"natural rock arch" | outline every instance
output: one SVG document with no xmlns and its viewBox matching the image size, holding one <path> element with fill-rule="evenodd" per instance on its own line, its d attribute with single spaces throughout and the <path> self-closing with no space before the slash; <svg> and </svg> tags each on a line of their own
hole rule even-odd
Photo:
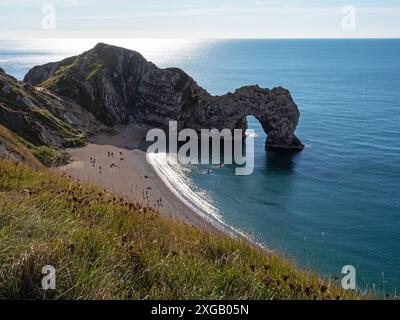
<svg viewBox="0 0 400 320">
<path fill-rule="evenodd" d="M 168 121 L 177 120 L 179 128 L 208 129 L 247 129 L 246 116 L 253 115 L 259 120 L 267 135 L 266 145 L 269 147 L 291 149 L 302 149 L 303 145 L 294 134 L 300 114 L 288 90 L 282 88 L 264 89 L 257 86 L 247 86 L 222 96 L 212 96 L 183 71 L 176 68 L 161 69 L 144 58 L 137 52 L 101 43 L 90 50 L 76 57 L 68 58 L 62 61 L 33 68 L 23 80 L 34 85 L 40 85 L 61 95 L 70 98 L 95 115 L 97 119 L 108 125 L 124 123 L 131 121 L 162 127 L 168 127 Z"/>
<path fill-rule="evenodd" d="M 229 93 L 223 96 L 213 96 L 203 97 L 200 103 L 202 107 L 198 115 L 198 122 L 200 126 L 204 126 L 221 130 L 225 128 L 232 129 L 247 129 L 247 116 L 253 116 L 259 121 L 267 135 L 266 146 L 273 148 L 300 149 L 304 147 L 294 133 L 299 120 L 300 114 L 296 105 L 293 101 L 288 90 L 281 88 L 267 89 L 263 89 L 258 86 L 249 86 L 238 89 L 233 93 Z M 190 122 L 189 127 L 195 124 Z M 206 112 L 202 111 L 204 108 Z"/>
</svg>

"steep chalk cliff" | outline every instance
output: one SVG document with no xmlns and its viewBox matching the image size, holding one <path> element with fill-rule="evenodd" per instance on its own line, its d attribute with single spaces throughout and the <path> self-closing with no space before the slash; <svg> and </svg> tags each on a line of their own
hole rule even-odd
<svg viewBox="0 0 400 320">
<path fill-rule="evenodd" d="M 257 86 L 247 86 L 222 96 L 212 96 L 183 71 L 175 68 L 161 69 L 136 52 L 122 48 L 100 43 L 90 50 L 78 56 L 68 58 L 62 61 L 33 68 L 26 76 L 24 81 L 33 85 L 42 87 L 74 101 L 92 114 L 105 125 L 123 124 L 132 121 L 166 128 L 169 120 L 177 120 L 179 128 L 192 128 L 198 130 L 203 128 L 230 129 L 247 129 L 246 116 L 253 115 L 260 121 L 268 137 L 266 143 L 268 147 L 291 149 L 300 149 L 304 147 L 294 133 L 299 120 L 299 111 L 288 90 L 282 88 L 264 89 Z"/>
</svg>

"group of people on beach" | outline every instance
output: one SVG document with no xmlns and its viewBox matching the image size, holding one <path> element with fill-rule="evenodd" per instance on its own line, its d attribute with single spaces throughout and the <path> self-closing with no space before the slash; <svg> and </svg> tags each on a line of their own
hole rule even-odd
<svg viewBox="0 0 400 320">
<path fill-rule="evenodd" d="M 90 164 L 92 167 L 96 167 L 96 158 L 94 157 L 90 157 L 89 160 L 90 160 Z M 107 157 L 113 159 L 114 157 L 114 152 L 110 151 L 107 152 Z M 115 163 L 113 161 L 110 165 L 110 168 L 114 168 L 117 167 Z M 103 167 L 99 166 L 99 174 L 103 173 L 102 172 L 102 168 Z M 119 152 L 120 156 L 121 156 L 124 154 L 121 152 Z M 123 161 L 125 159 L 121 157 L 120 160 L 121 161 Z"/>
<path fill-rule="evenodd" d="M 148 189 L 143 190 L 142 196 L 143 200 L 147 202 L 149 206 L 150 201 L 149 192 L 151 189 L 151 187 L 146 188 Z M 96 158 L 94 157 L 90 157 L 89 160 L 90 164 L 92 167 L 96 167 L 96 165 L 98 162 Z M 155 207 L 163 207 L 162 198 L 161 196 L 160 198 L 155 200 Z M 107 152 L 107 157 L 110 159 L 114 159 L 114 152 L 110 151 Z M 123 152 L 119 152 L 120 160 L 121 162 L 125 159 L 121 156 L 123 156 Z M 115 163 L 113 161 L 110 166 L 110 168 L 115 168 L 117 167 Z M 100 176 L 102 173 L 102 168 L 99 164 L 98 168 Z M 145 178 L 147 179 L 149 178 L 146 174 Z"/>
<path fill-rule="evenodd" d="M 90 166 L 91 164 L 94 168 L 96 164 L 96 158 L 94 157 L 90 157 Z"/>
<path fill-rule="evenodd" d="M 96 158 L 94 157 L 90 157 L 90 165 L 94 167 L 96 167 Z M 102 167 L 100 166 L 98 167 L 99 171 L 99 174 L 103 173 L 102 172 Z"/>
<path fill-rule="evenodd" d="M 113 160 L 114 156 L 114 152 L 112 152 L 108 151 L 108 158 L 112 158 Z M 115 168 L 116 166 L 114 162 L 112 164 L 111 162 L 110 168 Z M 122 161 L 125 159 L 121 158 L 120 157 L 120 161 Z M 120 156 L 124 153 L 120 152 L 119 152 Z"/>
<path fill-rule="evenodd" d="M 96 167 L 96 158 L 94 157 L 90 157 L 89 160 L 90 160 L 90 164 L 92 167 Z M 114 159 L 114 152 L 108 151 L 107 154 L 108 158 Z M 110 168 L 114 168 L 117 167 L 115 163 L 111 163 Z M 99 166 L 99 174 L 103 173 L 102 172 L 102 168 L 103 167 Z M 119 152 L 120 156 L 122 156 L 124 154 L 121 152 Z M 121 157 L 120 157 L 120 161 L 122 161 L 125 159 Z"/>
</svg>

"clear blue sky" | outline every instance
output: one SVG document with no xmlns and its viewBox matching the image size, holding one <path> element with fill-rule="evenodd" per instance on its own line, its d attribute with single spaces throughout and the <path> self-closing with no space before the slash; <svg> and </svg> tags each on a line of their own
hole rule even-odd
<svg viewBox="0 0 400 320">
<path fill-rule="evenodd" d="M 0 38 L 63 37 L 102 37 L 171 38 L 309 38 L 400 37 L 400 0 L 262 0 L 111 0 L 0 0 Z M 43 30 L 41 26 L 43 15 L 41 11 L 44 4 L 53 4 L 56 10 L 56 30 Z M 351 5 L 356 9 L 355 29 L 347 29 L 342 27 L 343 14 L 341 9 L 346 5 Z"/>
</svg>

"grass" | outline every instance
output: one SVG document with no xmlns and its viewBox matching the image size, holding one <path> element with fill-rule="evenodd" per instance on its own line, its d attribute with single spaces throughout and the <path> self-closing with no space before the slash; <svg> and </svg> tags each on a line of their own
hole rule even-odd
<svg viewBox="0 0 400 320">
<path fill-rule="evenodd" d="M 68 163 L 70 157 L 67 152 L 63 150 L 56 147 L 43 145 L 41 146 L 35 146 L 29 143 L 29 149 L 34 156 L 44 165 L 47 167 L 53 167 L 62 165 Z"/>
<path fill-rule="evenodd" d="M 93 68 L 86 77 L 86 79 L 84 80 L 88 81 L 94 76 L 95 76 L 97 72 L 103 68 L 103 64 L 99 63 L 98 63 L 94 65 Z"/>
<path fill-rule="evenodd" d="M 81 131 L 74 128 L 62 120 L 46 109 L 30 109 L 27 107 L 16 107 L 16 110 L 22 109 L 22 111 L 12 111 L 14 109 L 9 109 L 10 104 L 9 100 L 6 105 L 0 101 L 0 108 L 4 108 L 4 113 L 14 114 L 14 116 L 18 115 L 19 122 L 15 120 L 14 128 L 11 123 L 7 123 L 7 118 L 0 119 L 7 126 L 11 125 L 11 129 L 18 132 L 18 135 L 13 133 L 8 129 L 0 124 L 0 142 L 4 142 L 13 153 L 20 155 L 23 161 L 36 167 L 40 167 L 39 163 L 33 159 L 34 157 L 46 166 L 50 167 L 64 164 L 69 160 L 69 156 L 62 148 L 49 144 L 44 144 L 37 131 L 32 131 L 32 122 L 37 126 L 40 124 L 54 135 L 60 139 L 62 147 L 66 148 L 71 147 L 79 147 L 85 145 L 87 136 Z M 24 122 L 28 117 L 30 121 Z M 20 131 L 14 129 L 19 127 Z"/>
<path fill-rule="evenodd" d="M 0 124 L 0 145 L 4 145 L 9 152 L 14 155 L 20 158 L 22 162 L 26 163 L 35 168 L 43 168 L 42 164 L 38 161 L 26 147 L 24 144 L 19 141 L 18 137 L 6 128 Z"/>
<path fill-rule="evenodd" d="M 335 284 L 323 281 L 313 273 L 300 270 L 287 260 L 276 255 L 260 251 L 247 243 L 234 240 L 228 237 L 213 235 L 162 217 L 157 212 L 89 185 L 77 183 L 47 171 L 35 171 L 21 164 L 0 159 L 0 298 L 31 299 L 359 299 L 356 294 L 339 289 Z M 40 289 L 42 267 L 51 264 L 57 269 L 57 290 L 46 292 Z"/>
<path fill-rule="evenodd" d="M 57 69 L 54 74 L 52 74 L 50 78 L 46 79 L 43 83 L 36 84 L 38 85 L 46 87 L 51 85 L 62 79 L 62 78 L 66 72 L 76 66 L 77 61 L 77 57 L 74 56 L 72 57 L 67 58 L 60 62 Z"/>
<path fill-rule="evenodd" d="M 50 111 L 61 107 L 46 95 L 41 93 L 32 86 L 23 83 L 9 76 L 1 75 L 0 82 L 4 84 L 4 89 L 0 95 L 0 124 L 4 125 L 0 132 L 0 142 L 5 141 L 6 145 L 11 146 L 14 154 L 19 154 L 22 158 L 22 160 L 38 167 L 37 161 L 32 160 L 32 154 L 46 166 L 60 165 L 68 161 L 68 154 L 62 149 L 65 148 L 83 146 L 86 142 L 86 134 L 80 130 L 76 129 L 67 123 Z M 63 111 L 62 107 L 58 110 L 61 115 Z M 34 107 L 31 105 L 41 106 L 41 108 Z M 10 143 L 11 139 L 15 142 Z"/>
<path fill-rule="evenodd" d="M 63 86 L 63 80 L 66 75 L 72 73 L 76 75 L 80 79 L 87 81 L 91 80 L 96 74 L 98 72 L 103 68 L 103 62 L 99 59 L 95 53 L 87 53 L 87 60 L 83 61 L 79 60 L 79 57 L 67 58 L 58 68 L 55 73 L 41 84 L 43 87 Z M 83 72 L 80 66 L 81 63 L 85 63 L 86 68 Z"/>
<path fill-rule="evenodd" d="M 66 147 L 75 147 L 84 146 L 86 137 L 82 131 L 75 129 L 71 126 L 55 116 L 51 112 L 46 109 L 32 109 L 32 114 L 36 116 L 40 121 L 42 123 L 54 131 L 54 134 L 63 139 L 63 145 Z"/>
<path fill-rule="evenodd" d="M 48 145 L 36 145 L 20 137 L 18 139 L 40 163 L 47 167 L 54 167 L 66 164 L 70 159 L 70 155 L 64 150 L 54 146 Z"/>
</svg>

